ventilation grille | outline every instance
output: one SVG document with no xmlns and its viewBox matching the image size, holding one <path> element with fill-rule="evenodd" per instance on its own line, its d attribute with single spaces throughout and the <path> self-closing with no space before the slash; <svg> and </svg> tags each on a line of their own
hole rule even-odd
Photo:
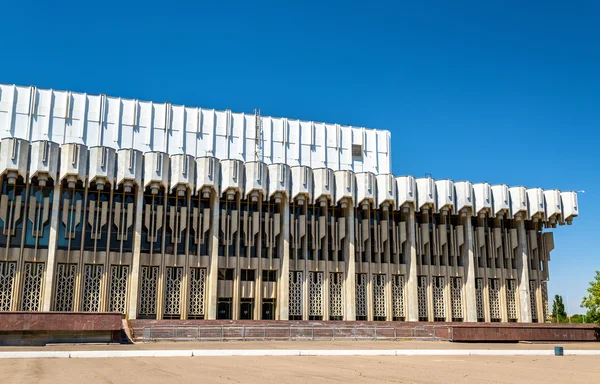
<svg viewBox="0 0 600 384">
<path fill-rule="evenodd" d="M 362 159 L 363 157 L 362 145 L 354 144 L 352 144 L 352 156 L 353 158 Z"/>
</svg>

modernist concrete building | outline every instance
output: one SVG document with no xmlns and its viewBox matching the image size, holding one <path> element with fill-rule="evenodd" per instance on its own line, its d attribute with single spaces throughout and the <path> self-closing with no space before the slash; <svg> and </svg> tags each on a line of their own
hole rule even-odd
<svg viewBox="0 0 600 384">
<path fill-rule="evenodd" d="M 544 229 L 571 222 L 578 213 L 577 193 L 395 175 L 390 174 L 391 137 L 387 131 L 260 116 L 70 92 L 0 84 L 0 311 L 118 311 L 130 318 L 183 319 L 257 319 L 540 322 L 548 315 L 547 281 L 553 235 Z"/>
</svg>

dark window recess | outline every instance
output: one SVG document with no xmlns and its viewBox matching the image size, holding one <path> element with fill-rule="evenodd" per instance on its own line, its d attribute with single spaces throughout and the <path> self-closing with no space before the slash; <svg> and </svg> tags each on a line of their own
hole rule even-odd
<svg viewBox="0 0 600 384">
<path fill-rule="evenodd" d="M 355 158 L 362 159 L 363 157 L 363 152 L 362 145 L 352 144 L 352 157 Z"/>
<path fill-rule="evenodd" d="M 241 272 L 241 281 L 255 281 L 255 273 L 256 271 L 252 269 L 242 269 Z"/>
<path fill-rule="evenodd" d="M 233 280 L 234 273 L 234 269 L 229 269 L 221 268 L 219 269 L 218 280 L 224 280 L 229 281 Z"/>
<path fill-rule="evenodd" d="M 275 270 L 263 270 L 262 273 L 262 278 L 263 282 L 276 282 L 277 280 L 277 271 Z"/>
</svg>

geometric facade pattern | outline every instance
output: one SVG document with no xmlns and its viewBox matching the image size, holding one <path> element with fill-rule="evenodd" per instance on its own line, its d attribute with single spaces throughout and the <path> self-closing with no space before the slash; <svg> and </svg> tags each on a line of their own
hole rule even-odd
<svg viewBox="0 0 600 384">
<path fill-rule="evenodd" d="M 543 307 L 544 321 L 549 318 L 550 315 L 549 312 L 548 293 L 547 282 L 542 280 L 541 284 L 542 302 Z"/>
<path fill-rule="evenodd" d="M 93 264 L 86 264 L 84 267 L 84 277 L 85 281 L 84 284 L 83 307 L 84 312 L 100 312 L 101 285 L 103 273 L 103 265 Z"/>
<path fill-rule="evenodd" d="M 434 315 L 435 319 L 442 320 L 442 321 L 446 318 L 445 307 L 444 293 L 445 279 L 444 277 L 433 277 L 433 293 Z"/>
<path fill-rule="evenodd" d="M 289 273 L 289 312 L 290 316 L 302 316 L 303 300 L 302 290 L 303 278 L 303 271 L 293 271 Z"/>
<path fill-rule="evenodd" d="M 165 309 L 164 311 L 165 315 L 180 315 L 181 303 L 181 291 L 183 275 L 183 267 L 166 267 L 166 281 L 165 304 Z"/>
<path fill-rule="evenodd" d="M 483 294 L 483 279 L 477 277 L 476 282 L 476 305 L 477 317 L 478 321 L 482 321 L 485 317 L 484 305 Z"/>
<path fill-rule="evenodd" d="M 141 278 L 140 303 L 139 313 L 143 316 L 151 316 L 156 314 L 157 292 L 157 285 L 158 281 L 159 267 L 155 266 L 141 266 Z"/>
<path fill-rule="evenodd" d="M 462 277 L 450 277 L 451 302 L 452 314 L 452 318 L 459 321 L 463 319 L 462 293 Z"/>
<path fill-rule="evenodd" d="M 44 274 L 44 263 L 39 263 L 25 262 L 25 274 L 23 292 L 23 296 L 22 311 L 40 311 L 40 306 L 42 281 Z"/>
<path fill-rule="evenodd" d="M 356 274 L 356 316 L 362 318 L 367 317 L 367 274 L 362 273 L 360 274 Z"/>
<path fill-rule="evenodd" d="M 427 276 L 418 276 L 418 310 L 419 318 L 423 319 L 427 319 L 428 314 L 427 305 Z"/>
<path fill-rule="evenodd" d="M 323 272 L 309 272 L 309 316 L 323 316 Z"/>
<path fill-rule="evenodd" d="M 404 275 L 393 275 L 392 278 L 393 285 L 392 286 L 392 290 L 393 318 L 405 318 L 405 306 L 404 283 L 405 285 Z"/>
<path fill-rule="evenodd" d="M 382 274 L 373 274 L 372 280 L 373 282 L 373 295 L 374 317 L 385 318 L 387 313 L 386 312 L 386 293 L 385 295 L 386 287 L 386 276 Z"/>
<path fill-rule="evenodd" d="M 74 303 L 74 291 L 76 275 L 77 265 L 72 263 L 68 264 L 64 263 L 60 263 L 57 267 L 57 277 L 56 292 L 55 311 L 73 311 Z"/>
<path fill-rule="evenodd" d="M 110 288 L 109 311 L 112 312 L 126 313 L 126 307 L 128 287 L 129 266 L 125 265 L 111 265 Z"/>
<path fill-rule="evenodd" d="M 206 268 L 190 268 L 190 295 L 189 312 L 190 316 L 199 317 L 204 316 L 205 285 L 206 279 Z"/>
<path fill-rule="evenodd" d="M 500 286 L 499 279 L 488 279 L 488 290 L 489 296 L 490 314 L 490 318 L 494 321 L 501 321 L 500 302 Z"/>
<path fill-rule="evenodd" d="M 342 294 L 343 286 L 343 282 L 344 282 L 342 273 L 329 273 L 329 312 L 330 316 L 335 317 L 343 317 L 343 298 Z"/>
<path fill-rule="evenodd" d="M 530 280 L 529 285 L 530 297 L 531 311 L 532 319 L 538 321 L 537 308 L 536 302 L 537 304 L 536 295 L 536 281 L 534 280 Z"/>
<path fill-rule="evenodd" d="M 10 311 L 11 307 L 13 292 L 13 285 L 15 276 L 16 266 L 16 262 L 0 262 L 0 311 Z"/>
<path fill-rule="evenodd" d="M 516 303 L 517 287 L 515 279 L 507 279 L 506 282 L 507 309 L 508 319 L 515 321 L 517 320 L 517 307 Z"/>
</svg>

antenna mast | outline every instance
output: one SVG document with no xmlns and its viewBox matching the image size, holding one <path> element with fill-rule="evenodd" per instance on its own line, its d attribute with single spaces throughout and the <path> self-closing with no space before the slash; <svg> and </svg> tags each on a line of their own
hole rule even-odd
<svg viewBox="0 0 600 384">
<path fill-rule="evenodd" d="M 262 161 L 262 119 L 260 115 L 260 109 L 254 109 L 255 121 L 255 161 Z"/>
</svg>

